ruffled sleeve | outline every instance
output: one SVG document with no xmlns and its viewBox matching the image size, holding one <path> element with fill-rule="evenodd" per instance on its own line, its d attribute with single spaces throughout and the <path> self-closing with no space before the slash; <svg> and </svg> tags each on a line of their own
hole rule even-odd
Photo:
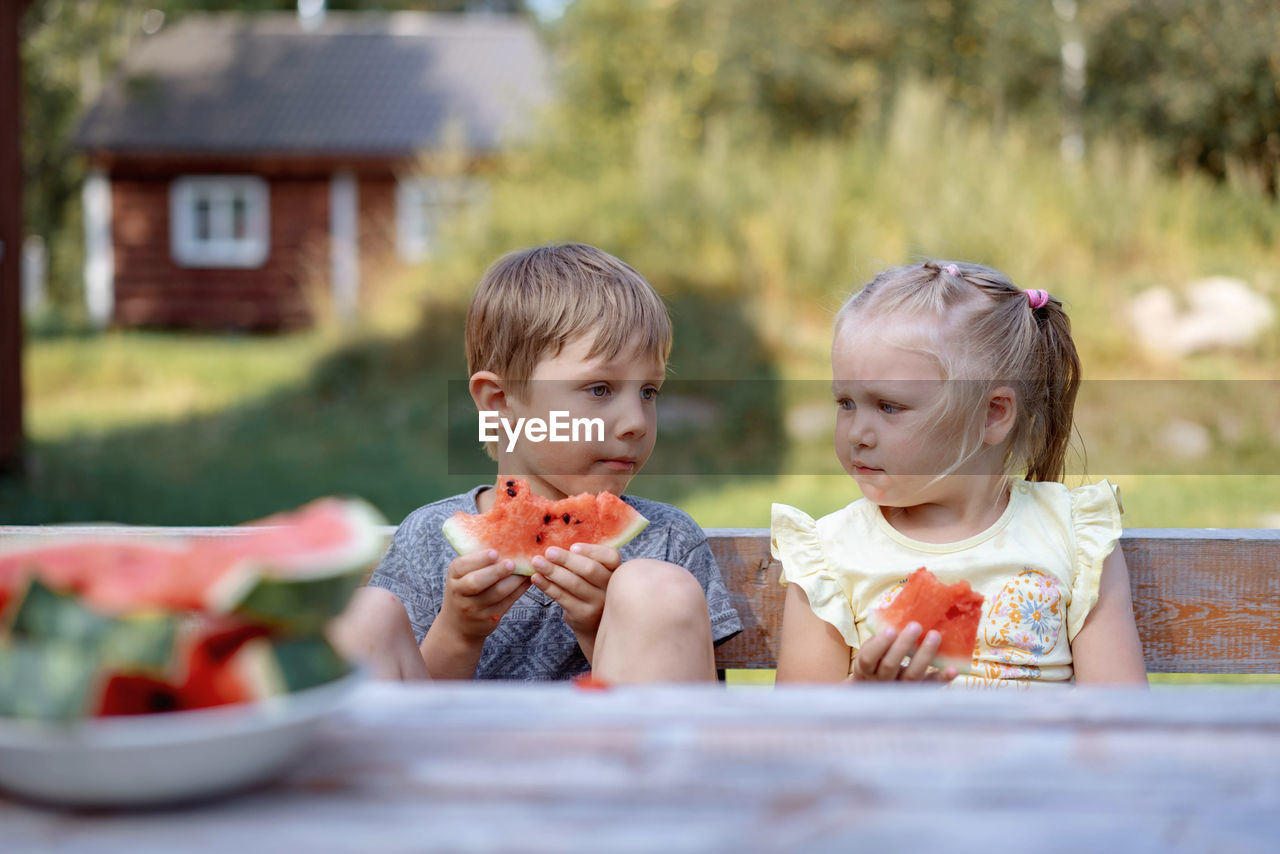
<svg viewBox="0 0 1280 854">
<path fill-rule="evenodd" d="M 1074 489 L 1070 494 L 1071 516 L 1075 551 L 1071 601 L 1068 611 L 1068 639 L 1073 641 L 1096 602 L 1104 562 L 1114 549 L 1122 531 L 1121 520 L 1122 509 L 1118 488 L 1105 479 L 1098 483 Z"/>
<path fill-rule="evenodd" d="M 853 607 L 848 595 L 829 567 L 815 520 L 800 510 L 783 504 L 773 504 L 771 518 L 771 553 L 782 562 L 781 584 L 796 583 L 805 591 L 812 610 L 820 618 L 834 626 L 852 649 L 860 646 L 855 628 Z"/>
</svg>

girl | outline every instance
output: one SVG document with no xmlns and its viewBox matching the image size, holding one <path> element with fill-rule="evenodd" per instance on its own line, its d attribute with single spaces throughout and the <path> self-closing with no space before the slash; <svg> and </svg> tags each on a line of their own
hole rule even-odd
<svg viewBox="0 0 1280 854">
<path fill-rule="evenodd" d="M 777 674 L 778 681 L 953 680 L 957 671 L 928 668 L 941 639 L 912 622 L 899 636 L 889 629 L 872 637 L 865 620 L 870 610 L 891 600 L 912 570 L 924 565 L 946 584 L 965 578 L 985 599 L 971 669 L 962 679 L 973 684 L 1027 685 L 1070 681 L 1147 683 L 1131 605 L 1126 566 L 1116 544 L 1121 531 L 1119 496 L 1107 481 L 1069 491 L 1061 482 L 1081 369 L 1062 304 L 1043 290 L 1022 291 L 994 269 L 972 264 L 928 262 L 885 271 L 847 302 L 837 315 L 832 353 L 833 391 L 838 408 L 835 453 L 865 497 L 817 521 L 792 506 L 773 505 L 772 553 L 781 560 L 787 588 Z"/>
</svg>

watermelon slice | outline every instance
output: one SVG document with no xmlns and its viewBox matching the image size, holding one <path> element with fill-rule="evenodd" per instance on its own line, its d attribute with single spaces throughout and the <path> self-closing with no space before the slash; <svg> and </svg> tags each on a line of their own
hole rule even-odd
<svg viewBox="0 0 1280 854">
<path fill-rule="evenodd" d="M 367 568 L 384 550 L 383 519 L 367 504 L 354 500 L 322 499 L 291 513 L 275 515 L 233 533 L 215 537 L 144 540 L 127 529 L 106 529 L 101 533 L 51 533 L 0 540 L 0 715 L 63 720 L 94 714 L 129 714 L 195 708 L 252 700 L 318 685 L 346 675 L 351 669 L 324 639 L 325 624 L 343 609 Z"/>
<path fill-rule="evenodd" d="M 232 625 L 205 629 L 188 640 L 183 669 L 167 679 L 133 673 L 114 673 L 107 678 L 93 712 L 98 717 L 208 708 L 263 699 L 324 684 L 348 674 L 352 669 L 321 636 L 289 641 L 271 638 L 260 627 Z"/>
<path fill-rule="evenodd" d="M 29 580 L 37 576 L 51 588 L 81 597 L 85 604 L 103 613 L 120 612 L 143 604 L 162 602 L 169 596 L 167 589 L 175 575 L 181 573 L 181 564 L 187 552 L 187 544 L 176 538 L 149 538 L 145 541 L 116 531 L 99 535 L 53 534 L 0 540 L 0 619 L 10 601 L 24 594 Z"/>
<path fill-rule="evenodd" d="M 532 493 L 525 481 L 514 479 L 505 482 L 505 488 L 499 490 L 490 510 L 483 514 L 456 513 L 442 525 L 444 535 L 459 554 L 466 554 L 483 549 L 496 549 L 501 559 L 512 559 L 515 564 L 515 575 L 533 575 L 532 558 L 552 547 L 568 548 L 575 543 L 593 543 L 621 549 L 647 526 L 648 520 L 633 508 L 609 492 L 596 494 L 584 493 L 556 501 L 552 501 Z"/>
<path fill-rule="evenodd" d="M 54 535 L 3 544 L 0 554 L 0 625 L 5 614 L 17 610 L 30 578 L 37 577 L 54 590 L 78 595 L 91 609 L 108 614 L 151 608 L 229 613 L 244 611 L 258 619 L 296 625 L 299 620 L 315 623 L 338 613 L 361 582 L 365 568 L 380 556 L 385 544 L 382 528 L 386 521 L 369 505 L 356 499 L 320 499 L 290 513 L 278 514 L 244 526 L 241 533 L 213 538 L 144 542 L 126 531 L 105 533 L 98 537 L 72 536 L 63 541 Z"/>
<path fill-rule="evenodd" d="M 927 568 L 921 567 L 912 573 L 896 596 L 887 605 L 870 611 L 867 622 L 876 634 L 890 627 L 900 632 L 911 622 L 919 622 L 925 633 L 935 629 L 942 638 L 937 654 L 930 664 L 939 668 L 951 666 L 963 673 L 971 670 L 978 629 L 982 616 L 983 596 L 972 590 L 968 582 L 964 580 L 945 586 Z"/>
</svg>

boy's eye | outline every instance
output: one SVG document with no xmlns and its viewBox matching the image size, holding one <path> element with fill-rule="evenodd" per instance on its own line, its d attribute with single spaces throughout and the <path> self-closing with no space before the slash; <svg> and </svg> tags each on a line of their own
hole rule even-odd
<svg viewBox="0 0 1280 854">
<path fill-rule="evenodd" d="M 856 407 L 853 401 L 847 398 L 840 398 L 836 400 L 837 407 L 842 410 L 851 411 Z"/>
<path fill-rule="evenodd" d="M 587 391 L 592 397 L 602 398 L 607 396 L 610 392 L 608 385 L 604 384 L 598 384 L 588 387 Z"/>
<path fill-rule="evenodd" d="M 652 401 L 657 399 L 661 391 L 655 387 L 649 386 L 642 389 L 641 394 L 643 400 L 648 401 Z"/>
</svg>

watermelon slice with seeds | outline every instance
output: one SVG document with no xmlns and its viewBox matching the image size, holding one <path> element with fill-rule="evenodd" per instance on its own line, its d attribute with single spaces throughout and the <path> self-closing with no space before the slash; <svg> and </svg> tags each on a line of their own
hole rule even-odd
<svg viewBox="0 0 1280 854">
<path fill-rule="evenodd" d="M 912 622 L 918 622 L 926 633 L 932 629 L 940 633 L 942 639 L 938 651 L 931 664 L 939 668 L 952 666 L 962 673 L 971 671 L 978 629 L 982 616 L 983 596 L 972 590 L 967 580 L 944 586 L 926 567 L 920 567 L 912 573 L 896 596 L 887 604 L 870 612 L 868 622 L 875 634 L 891 627 L 899 632 Z"/>
<path fill-rule="evenodd" d="M 126 528 L 51 532 L 0 540 L 0 715 L 65 720 L 96 714 L 133 714 L 243 702 L 318 685 L 345 676 L 351 669 L 323 637 L 327 622 L 339 614 L 385 546 L 382 519 L 371 506 L 355 499 L 321 499 L 290 513 L 280 514 L 218 536 L 146 538 Z"/>
<path fill-rule="evenodd" d="M 459 511 L 444 523 L 442 532 L 460 556 L 484 549 L 496 549 L 501 559 L 511 559 L 515 564 L 515 575 L 533 575 L 532 559 L 552 546 L 567 549 L 575 543 L 595 543 L 617 549 L 629 542 L 647 526 L 648 519 L 609 491 L 596 494 L 584 493 L 555 501 L 534 494 L 523 480 L 511 479 L 498 489 L 492 508 L 484 514 L 469 514 Z"/>
</svg>

